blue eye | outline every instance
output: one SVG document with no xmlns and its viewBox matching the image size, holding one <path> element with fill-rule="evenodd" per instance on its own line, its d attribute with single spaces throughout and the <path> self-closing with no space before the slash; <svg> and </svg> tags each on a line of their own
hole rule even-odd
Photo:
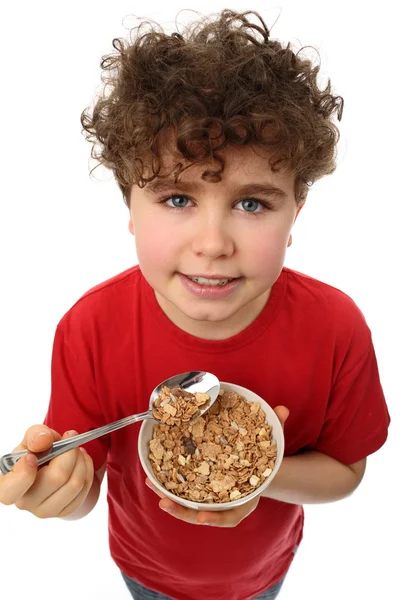
<svg viewBox="0 0 400 600">
<path fill-rule="evenodd" d="M 239 206 L 240 204 L 243 206 L 243 210 L 246 212 L 252 213 L 257 212 L 261 205 L 260 201 L 259 201 L 255 199 L 243 199 L 245 200 L 241 200 L 238 204 Z"/>
<path fill-rule="evenodd" d="M 184 196 L 172 196 L 166 200 L 166 204 L 170 207 L 179 208 L 186 208 L 189 202 L 188 198 Z"/>
</svg>

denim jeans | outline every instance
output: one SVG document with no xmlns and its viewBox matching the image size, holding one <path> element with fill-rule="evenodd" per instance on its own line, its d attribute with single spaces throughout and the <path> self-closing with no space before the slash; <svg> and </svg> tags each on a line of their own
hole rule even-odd
<svg viewBox="0 0 400 600">
<path fill-rule="evenodd" d="M 128 577 L 123 573 L 121 573 L 124 580 L 132 596 L 136 600 L 172 600 L 171 598 L 159 593 L 144 587 L 135 580 Z M 276 600 L 284 580 L 284 577 L 275 585 L 264 592 L 260 595 L 256 596 L 253 600 Z M 228 598 L 223 600 L 229 600 Z"/>
</svg>

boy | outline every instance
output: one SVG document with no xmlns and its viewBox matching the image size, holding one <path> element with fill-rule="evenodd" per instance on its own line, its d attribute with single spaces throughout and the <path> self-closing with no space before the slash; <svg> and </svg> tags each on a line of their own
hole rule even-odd
<svg viewBox="0 0 400 600">
<path fill-rule="evenodd" d="M 49 448 L 54 441 L 147 409 L 150 392 L 159 382 L 176 373 L 200 369 L 211 371 L 221 379 L 251 388 L 274 407 L 285 429 L 285 457 L 278 473 L 262 498 L 220 513 L 193 512 L 155 494 L 147 485 L 137 455 L 138 426 L 126 428 L 62 455 L 38 471 L 34 454 L 19 461 L 12 473 L 0 479 L 0 500 L 44 518 L 80 519 L 95 507 L 105 470 L 108 478 L 110 550 L 134 598 L 157 598 L 233 600 L 276 598 L 303 534 L 303 504 L 335 501 L 351 494 L 363 478 L 367 456 L 380 448 L 386 439 L 389 420 L 368 325 L 353 301 L 340 291 L 283 266 L 293 224 L 304 205 L 310 183 L 335 170 L 334 157 L 338 134 L 332 116 L 341 118 L 343 99 L 317 87 L 318 69 L 269 38 L 267 26 L 251 25 L 246 15 L 227 10 L 213 20 L 200 24 L 184 35 L 140 32 L 130 44 L 115 40 L 116 53 L 102 60 L 107 92 L 81 119 L 89 140 L 94 143 L 93 156 L 113 171 L 130 212 L 129 229 L 135 237 L 139 265 L 90 290 L 64 315 L 57 328 L 53 347 L 51 400 L 45 424 L 31 427 L 19 447 L 36 452 Z"/>
</svg>

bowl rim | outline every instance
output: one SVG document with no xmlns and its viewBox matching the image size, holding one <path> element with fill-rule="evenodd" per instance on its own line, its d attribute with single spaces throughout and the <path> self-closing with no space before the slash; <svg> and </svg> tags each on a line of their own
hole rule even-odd
<svg viewBox="0 0 400 600">
<path fill-rule="evenodd" d="M 264 403 L 273 413 L 275 422 L 272 426 L 273 438 L 276 442 L 277 446 L 277 455 L 273 471 L 265 480 L 265 481 L 252 492 L 243 497 L 236 500 L 218 503 L 209 503 L 192 501 L 178 496 L 166 489 L 158 480 L 155 476 L 150 465 L 150 469 L 146 464 L 142 450 L 144 433 L 149 424 L 156 425 L 155 419 L 146 419 L 141 425 L 138 437 L 138 452 L 141 465 L 147 476 L 158 490 L 170 499 L 181 505 L 195 510 L 218 511 L 227 510 L 241 506 L 258 496 L 269 486 L 279 469 L 284 455 L 285 440 L 282 426 L 276 414 L 271 406 L 260 396 L 251 390 L 240 385 L 221 381 L 220 384 L 221 389 L 226 389 L 226 391 L 235 391 L 246 399 L 246 392 L 251 394 L 255 397 L 249 402 L 260 401 L 260 404 Z M 268 419 L 268 415 L 266 415 L 266 420 L 270 426 L 271 424 Z"/>
</svg>

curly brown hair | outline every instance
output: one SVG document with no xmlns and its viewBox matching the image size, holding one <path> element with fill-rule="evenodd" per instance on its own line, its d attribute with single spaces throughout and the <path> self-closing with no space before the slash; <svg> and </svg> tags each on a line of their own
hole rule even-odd
<svg viewBox="0 0 400 600">
<path fill-rule="evenodd" d="M 91 155 L 99 163 L 112 170 L 128 206 L 131 188 L 135 184 L 142 188 L 151 180 L 174 173 L 176 182 L 181 173 L 192 165 L 213 159 L 218 164 L 215 170 L 207 169 L 202 174 L 203 180 L 220 182 L 225 163 L 217 152 L 229 145 L 250 145 L 267 149 L 272 172 L 289 168 L 294 175 L 296 200 L 299 204 L 305 199 L 309 187 L 319 178 L 334 171 L 336 167 L 336 148 L 340 132 L 333 122 L 334 112 L 340 122 L 343 108 L 343 97 L 331 95 L 330 79 L 324 89 L 319 89 L 317 81 L 319 66 L 293 52 L 289 43 L 285 48 L 279 41 L 271 40 L 269 31 L 261 16 L 256 11 L 236 12 L 226 8 L 213 19 L 206 17 L 187 26 L 182 33 L 157 31 L 150 21 L 145 21 L 131 31 L 130 40 L 113 39 L 115 52 L 104 57 L 101 61 L 103 89 L 92 110 L 88 108 L 82 112 L 81 121 L 86 139 L 93 144 Z M 173 132 L 176 146 L 171 149 L 176 161 L 168 174 L 162 174 L 162 156 L 167 134 Z M 248 21 L 247 15 L 255 15 L 263 26 Z M 143 33 L 142 28 L 150 24 L 150 31 Z"/>
</svg>

